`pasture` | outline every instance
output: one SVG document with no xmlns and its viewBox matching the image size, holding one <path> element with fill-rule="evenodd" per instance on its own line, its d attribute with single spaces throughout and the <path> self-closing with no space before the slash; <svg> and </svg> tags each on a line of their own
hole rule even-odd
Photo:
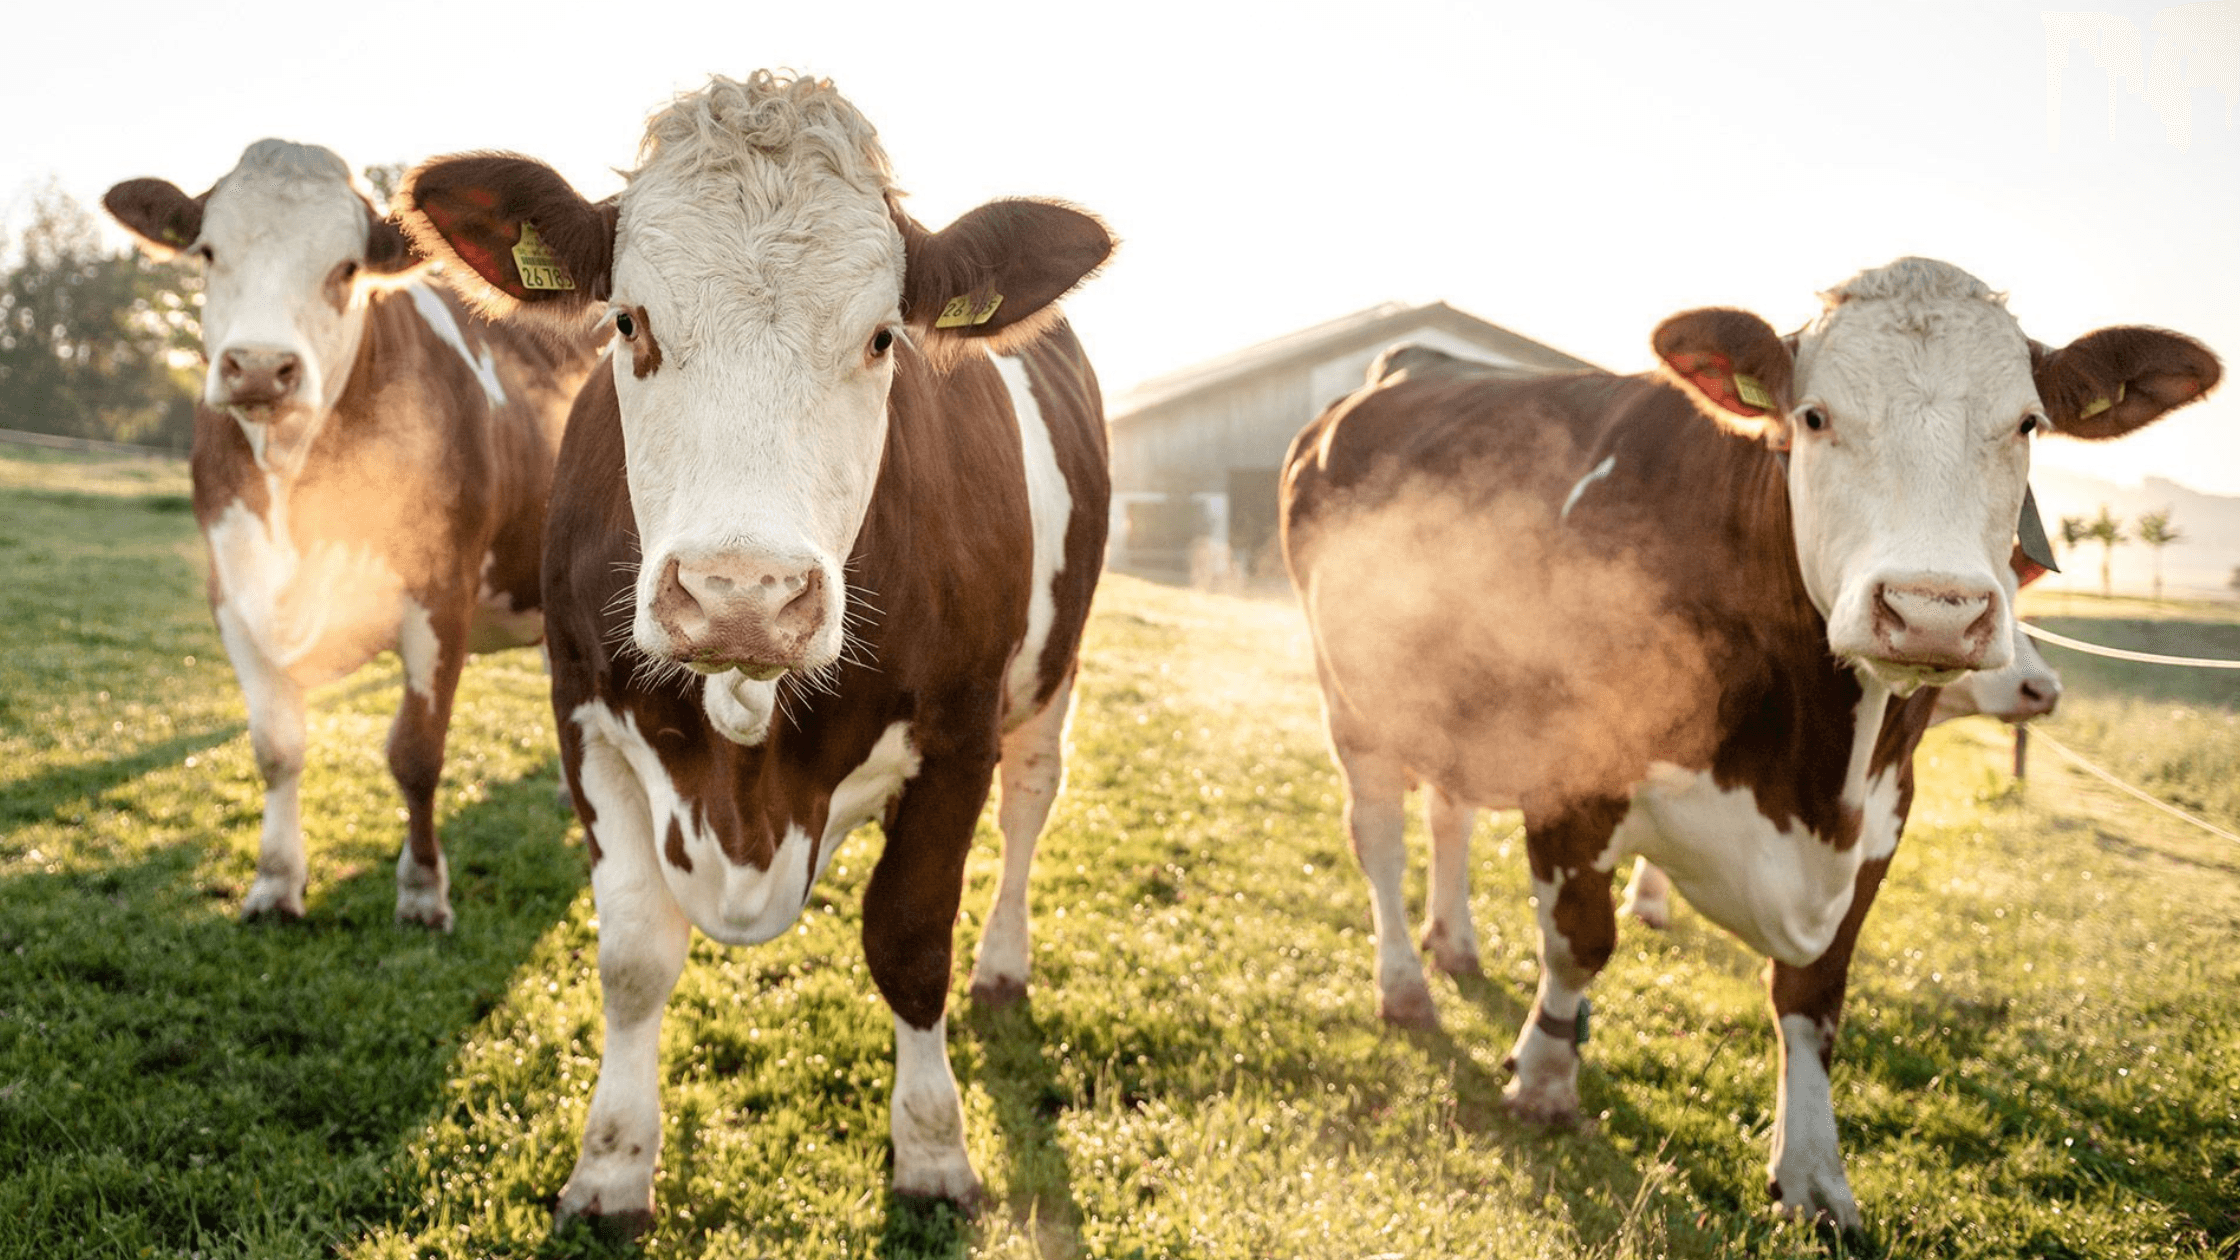
<svg viewBox="0 0 2240 1260">
<path fill-rule="evenodd" d="M 315 696 L 303 806 L 312 878 L 304 922 L 243 928 L 231 914 L 253 871 L 259 792 L 240 701 L 200 596 L 200 555 L 179 469 L 0 454 L 0 1253 L 0 1257 L 530 1256 L 1235 1257 L 1647 1256 L 2142 1257 L 2240 1255 L 2240 848 L 2138 806 L 2038 751 L 2026 787 L 2007 776 L 2007 734 L 1978 718 L 1936 729 L 1923 747 L 1914 819 L 1861 943 L 1835 1075 L 1837 1110 L 1866 1235 L 1839 1241 L 1774 1219 L 1763 1192 L 1773 1043 L 1756 959 L 1687 910 L 1666 935 L 1628 924 L 1601 984 L 1582 1087 L 1590 1125 L 1552 1134 L 1513 1124 L 1500 1108 L 1501 1060 L 1530 1004 L 1534 940 L 1515 815 L 1482 821 L 1471 871 L 1487 976 L 1434 983 L 1442 1031 L 1388 1032 L 1374 1018 L 1366 888 L 1344 843 L 1301 622 L 1292 607 L 1108 579 L 1085 645 L 1070 780 L 1034 869 L 1035 986 L 1025 1004 L 991 1015 L 964 1000 L 965 965 L 997 873 L 992 815 L 983 825 L 959 931 L 951 1036 L 973 1155 L 992 1199 L 975 1220 L 886 1194 L 891 1023 L 863 973 L 856 912 L 879 836 L 852 837 L 794 931 L 753 950 L 696 944 L 663 1028 L 666 1134 L 658 1231 L 634 1245 L 549 1227 L 549 1203 L 573 1160 L 599 1049 L 596 937 L 581 831 L 558 800 L 544 675 L 533 649 L 479 659 L 466 672 L 440 804 L 459 928 L 447 938 L 390 923 L 400 810 L 379 752 L 399 680 L 393 657 Z M 2164 798 L 2240 830 L 2240 679 L 2097 663 L 2048 647 L 2070 690 L 2047 731 Z M 2147 610 L 2049 594 L 2032 606 L 2065 634 L 2161 650 L 2240 657 L 2240 619 L 2212 609 Z"/>
</svg>

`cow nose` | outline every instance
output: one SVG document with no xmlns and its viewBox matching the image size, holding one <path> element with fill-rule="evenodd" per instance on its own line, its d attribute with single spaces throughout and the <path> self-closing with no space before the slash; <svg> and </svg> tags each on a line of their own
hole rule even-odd
<svg viewBox="0 0 2240 1260">
<path fill-rule="evenodd" d="M 769 556 L 724 553 L 670 560 L 650 609 L 676 639 L 686 655 L 746 663 L 786 665 L 796 661 L 825 622 L 824 577 L 820 564 Z"/>
<path fill-rule="evenodd" d="M 2061 689 L 2058 683 L 2042 680 L 2025 679 L 2018 686 L 2019 693 L 2026 702 L 2030 715 L 2035 716 L 2049 715 L 2055 711 L 2061 695 Z"/>
<path fill-rule="evenodd" d="M 1878 589 L 1874 605 L 1874 636 L 1889 660 L 1941 668 L 1975 668 L 1982 662 L 1995 628 L 1996 602 L 1990 590 L 1949 584 L 1885 584 Z"/>
<path fill-rule="evenodd" d="M 301 358 L 292 351 L 237 347 L 227 350 L 220 356 L 219 371 L 226 398 L 230 404 L 244 406 L 273 404 L 283 401 L 293 392 L 300 377 Z"/>
</svg>

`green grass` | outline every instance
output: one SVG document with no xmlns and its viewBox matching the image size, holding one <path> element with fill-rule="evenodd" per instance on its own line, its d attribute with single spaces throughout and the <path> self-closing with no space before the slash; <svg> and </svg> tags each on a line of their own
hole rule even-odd
<svg viewBox="0 0 2240 1260">
<path fill-rule="evenodd" d="M 1690 912 L 1663 936 L 1630 925 L 1600 985 L 1581 1132 L 1543 1133 L 1510 1122 L 1499 1107 L 1500 1061 L 1531 998 L 1533 936 L 1515 816 L 1483 822 L 1473 872 L 1487 977 L 1436 984 L 1442 1031 L 1391 1033 L 1374 1020 L 1365 887 L 1344 844 L 1300 621 L 1284 603 L 1225 599 L 1111 579 L 1090 628 L 1070 777 L 1034 871 L 1036 988 L 1021 1007 L 989 1015 L 963 1000 L 964 966 L 997 872 L 992 825 L 971 863 L 950 1038 L 974 1158 L 993 1199 L 976 1220 L 887 1195 L 891 1020 L 864 977 L 856 915 L 878 832 L 851 838 L 795 932 L 752 950 L 697 944 L 663 1028 L 667 1140 L 649 1256 L 2233 1256 L 2240 1245 L 2240 851 L 2130 803 L 2041 755 L 2025 788 L 2004 775 L 2005 735 L 1976 719 L 1931 734 L 1913 826 L 1864 936 L 1836 1073 L 1837 1108 L 1867 1235 L 1837 1242 L 1774 1219 L 1763 1196 L 1772 1045 L 1756 959 Z M 0 1256 L 630 1256 L 581 1225 L 553 1234 L 547 1207 L 571 1165 L 598 1061 L 596 940 L 579 831 L 554 800 L 549 723 L 533 651 L 470 666 L 442 802 L 460 929 L 440 939 L 389 922 L 400 823 L 379 750 L 398 680 L 390 659 L 316 697 L 304 808 L 313 875 L 303 924 L 244 929 L 231 916 L 252 870 L 259 796 L 237 696 L 201 603 L 192 520 L 165 500 L 77 488 L 0 490 L 0 1252 Z M 2232 780 L 2231 706 L 2207 697 L 2128 699 L 2077 670 L 2057 728 L 2082 749 L 2103 703 L 2106 743 L 2196 756 L 2167 781 L 2200 786 L 2191 806 L 2240 828 L 2240 806 L 2208 789 Z"/>
</svg>

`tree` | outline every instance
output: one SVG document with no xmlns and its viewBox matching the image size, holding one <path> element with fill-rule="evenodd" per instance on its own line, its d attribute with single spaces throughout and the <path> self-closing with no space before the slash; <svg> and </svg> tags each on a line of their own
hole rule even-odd
<svg viewBox="0 0 2240 1260">
<path fill-rule="evenodd" d="M 29 222 L 12 252 L 0 240 L 0 257 L 14 256 L 0 278 L 0 427 L 185 449 L 191 439 L 193 400 L 200 384 L 193 358 L 199 347 L 199 278 L 183 268 L 152 263 L 137 251 L 104 252 L 91 213 L 52 186 L 34 199 Z"/>
<path fill-rule="evenodd" d="M 2172 512 L 2168 507 L 2160 510 L 2141 514 L 2136 523 L 2138 540 L 2153 548 L 2153 597 L 2156 602 L 2161 602 L 2163 589 L 2162 568 L 2162 551 L 2165 546 L 2183 540 L 2184 534 L 2170 525 Z"/>
<path fill-rule="evenodd" d="M 2068 588 L 2073 591 L 2074 579 L 2074 553 L 2081 543 L 2091 537 L 2086 519 L 2080 516 L 2063 516 L 2060 522 L 2060 536 L 2072 565 L 2066 575 Z"/>
<path fill-rule="evenodd" d="M 2104 598 L 2112 595 L 2111 584 L 2112 553 L 2115 546 L 2130 541 L 2121 522 L 2113 517 L 2107 505 L 2102 503 L 2097 517 L 2087 525 L 2085 537 L 2103 545 L 2103 559 L 2101 568 L 2102 592 Z"/>
</svg>

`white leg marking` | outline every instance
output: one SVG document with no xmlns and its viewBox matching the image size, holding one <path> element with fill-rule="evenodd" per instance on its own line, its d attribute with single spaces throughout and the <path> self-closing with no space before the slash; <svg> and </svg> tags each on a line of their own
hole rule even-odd
<svg viewBox="0 0 2240 1260">
<path fill-rule="evenodd" d="M 1376 938 L 1379 1015 L 1389 1022 L 1411 1026 L 1435 1026 L 1436 1015 L 1419 957 L 1412 943 L 1402 892 L 1406 862 L 1403 809 L 1405 783 L 1398 766 L 1380 757 L 1352 754 L 1341 748 L 1338 755 L 1348 790 L 1346 821 L 1355 854 L 1371 885 L 1373 926 Z"/>
<path fill-rule="evenodd" d="M 1841 1227 L 1856 1228 L 1862 1222 L 1844 1170 L 1832 1101 L 1830 1080 L 1820 1057 L 1829 1040 L 1817 1022 L 1805 1015 L 1786 1015 L 1779 1020 L 1783 1068 L 1779 1081 L 1768 1172 L 1784 1213 L 1805 1218 L 1828 1217 Z"/>
<path fill-rule="evenodd" d="M 402 601 L 402 614 L 398 628 L 397 648 L 403 667 L 406 686 L 425 701 L 433 700 L 433 679 L 438 663 L 440 648 L 432 623 L 432 616 L 429 609 L 407 595 Z"/>
<path fill-rule="evenodd" d="M 436 335 L 455 351 L 475 375 L 490 405 L 494 407 L 504 404 L 507 398 L 497 375 L 493 355 L 486 346 L 479 357 L 469 350 L 462 330 L 441 297 L 425 284 L 413 283 L 406 290 L 423 320 Z"/>
<path fill-rule="evenodd" d="M 946 1198 L 967 1205 L 977 1200 L 983 1190 L 965 1149 L 963 1111 L 945 1048 L 945 1015 L 924 1031 L 912 1027 L 898 1016 L 896 1020 L 896 1075 L 891 1111 L 891 1132 L 894 1154 L 893 1190 L 900 1195 Z"/>
<path fill-rule="evenodd" d="M 591 830 L 602 854 L 591 875 L 599 918 L 599 965 L 604 998 L 605 1040 L 599 1078 L 587 1116 L 580 1157 L 560 1194 L 555 1216 L 562 1219 L 585 1214 L 650 1221 L 653 1208 L 653 1179 L 661 1138 L 659 1090 L 659 1033 L 662 1011 L 686 959 L 690 927 L 663 879 L 647 796 L 625 759 L 605 741 L 587 733 L 579 778 L 597 819 Z"/>
<path fill-rule="evenodd" d="M 1577 1079 L 1580 1057 L 1575 1042 L 1550 1035 L 1529 1017 L 1511 1051 L 1510 1062 L 1515 1075 L 1504 1091 L 1504 1103 L 1518 1118 L 1543 1125 L 1575 1121 L 1579 1106 Z M 1554 924 L 1554 906 L 1561 886 L 1560 882 L 1549 883 L 1533 880 L 1542 945 L 1536 1009 L 1559 1020 L 1575 1019 L 1585 990 L 1567 940 Z"/>
<path fill-rule="evenodd" d="M 1059 466 L 1048 427 L 1035 398 L 1023 359 L 991 354 L 990 359 L 1007 387 L 1021 435 L 1033 539 L 1033 574 L 1027 631 L 1011 662 L 1006 679 L 1007 711 L 1016 717 L 1030 714 L 1040 675 L 1041 658 L 1055 615 L 1053 583 L 1065 565 L 1065 538 L 1073 507 L 1070 490 Z"/>
<path fill-rule="evenodd" d="M 1630 915 L 1653 929 L 1664 930 L 1670 926 L 1672 915 L 1670 899 L 1671 882 L 1664 872 L 1644 857 L 1637 859 L 1634 873 L 1625 890 L 1621 913 Z"/>
<path fill-rule="evenodd" d="M 397 897 L 395 920 L 401 924 L 419 923 L 444 932 L 451 932 L 454 922 L 453 910 L 448 900 L 448 857 L 439 850 L 435 867 L 431 870 L 422 866 L 413 858 L 409 838 L 400 854 L 396 871 Z"/>
<path fill-rule="evenodd" d="M 1045 709 L 1005 736 L 1002 743 L 999 824 L 1002 835 L 1003 869 L 997 893 L 976 951 L 970 993 L 975 1004 L 1002 1006 L 1025 995 L 1031 956 L 1028 892 L 1029 875 L 1037 839 L 1063 786 L 1066 733 L 1070 716 L 1071 678 L 1056 691 Z"/>
<path fill-rule="evenodd" d="M 266 785 L 257 875 L 241 906 L 244 918 L 272 912 L 291 917 L 303 915 L 307 869 L 300 823 L 299 789 L 307 747 L 303 693 L 280 666 L 268 659 L 230 602 L 216 609 L 220 635 L 246 699 L 252 744 L 260 773 Z"/>
<path fill-rule="evenodd" d="M 1431 878 L 1426 911 L 1427 924 L 1422 942 L 1441 971 L 1451 974 L 1480 974 L 1481 968 L 1479 950 L 1468 899 L 1469 843 L 1475 813 L 1469 804 L 1455 799 L 1436 786 L 1427 784 L 1424 790 L 1424 812 L 1432 844 Z"/>
</svg>

